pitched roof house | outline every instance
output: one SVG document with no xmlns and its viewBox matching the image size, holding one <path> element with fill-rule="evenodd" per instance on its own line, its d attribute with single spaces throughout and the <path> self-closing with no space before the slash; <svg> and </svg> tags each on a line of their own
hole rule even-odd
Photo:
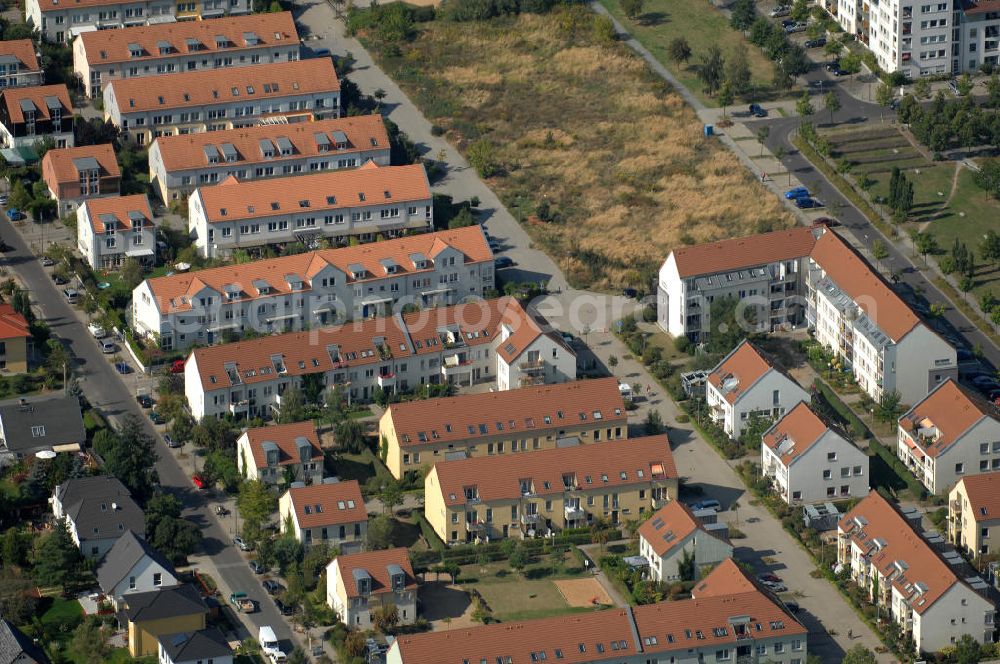
<svg viewBox="0 0 1000 664">
<path fill-rule="evenodd" d="M 49 659 L 43 650 L 32 639 L 27 636 L 6 618 L 0 618 L 0 664 L 49 664 Z"/>
<path fill-rule="evenodd" d="M 702 524 L 686 505 L 674 499 L 652 514 L 638 529 L 639 543 L 639 553 L 649 564 L 650 579 L 668 583 L 681 580 L 694 580 L 700 577 L 704 569 L 715 566 L 732 556 L 733 546 L 729 543 L 727 525 L 722 529 Z M 693 565 L 689 572 L 684 569 L 684 558 L 691 556 Z M 685 575 L 690 572 L 694 578 L 684 579 Z"/>
<path fill-rule="evenodd" d="M 16 312 L 10 304 L 2 303 L 0 307 L 0 370 L 11 374 L 27 372 L 28 368 L 28 352 L 31 336 L 28 323 L 22 314 Z"/>
<path fill-rule="evenodd" d="M 108 476 L 91 477 L 70 479 L 55 488 L 52 500 L 53 513 L 57 519 L 65 518 L 72 538 L 85 556 L 101 559 L 127 531 L 132 531 L 137 537 L 145 537 L 145 518 L 142 510 L 131 497 L 126 487 L 118 479 Z"/>
<path fill-rule="evenodd" d="M 101 197 L 116 196 L 120 194 L 121 173 L 113 147 L 110 143 L 48 150 L 42 158 L 42 177 L 53 199 L 57 202 L 59 215 L 64 216 L 75 211 L 85 199 Z"/>
<path fill-rule="evenodd" d="M 315 426 L 311 421 L 247 429 L 237 441 L 237 455 L 238 469 L 243 477 L 271 484 L 282 482 L 289 473 L 293 481 L 313 483 L 322 480 L 324 467 L 323 456 Z"/>
<path fill-rule="evenodd" d="M 224 635 L 216 626 L 196 631 L 162 635 L 158 637 L 158 661 L 162 664 L 203 664 L 207 662 L 214 664 L 232 664 L 234 657 L 234 653 Z"/>
<path fill-rule="evenodd" d="M 176 573 L 172 564 L 143 538 L 139 537 L 132 531 L 128 531 L 118 539 L 101 561 L 96 571 L 97 582 L 103 593 L 117 603 L 122 596 L 131 593 L 152 591 L 164 587 L 170 587 L 178 584 Z"/>
<path fill-rule="evenodd" d="M 141 657 L 158 654 L 159 649 L 159 638 L 166 635 L 195 632 L 205 629 L 208 607 L 199 592 L 190 583 L 146 592 L 127 594 L 122 599 L 125 606 L 124 612 L 127 620 L 129 653 L 134 657 Z"/>
<path fill-rule="evenodd" d="M 79 401 L 76 397 L 58 397 L 46 398 L 19 398 L 0 405 L 0 457 L 5 456 L 10 459 L 19 459 L 41 451 L 78 452 L 87 439 Z"/>
<path fill-rule="evenodd" d="M 367 532 L 368 517 L 359 483 L 355 480 L 340 482 L 331 479 L 323 483 L 310 486 L 299 486 L 295 484 L 282 495 L 278 502 L 279 524 L 282 532 L 291 532 L 298 541 L 306 545 L 317 543 L 329 543 L 342 548 L 354 548 L 360 546 Z"/>
<path fill-rule="evenodd" d="M 371 613 L 378 607 L 391 604 L 397 607 L 401 624 L 412 624 L 416 618 L 416 604 L 417 584 L 406 547 L 341 555 L 332 560 L 327 567 L 327 604 L 335 611 L 342 622 L 354 629 L 367 629 L 371 627 Z"/>
<path fill-rule="evenodd" d="M 51 137 L 56 148 L 72 147 L 74 143 L 73 124 L 74 110 L 65 84 L 26 87 L 6 88 L 0 93 L 0 144 L 5 148 L 30 148 L 37 142 Z"/>
</svg>

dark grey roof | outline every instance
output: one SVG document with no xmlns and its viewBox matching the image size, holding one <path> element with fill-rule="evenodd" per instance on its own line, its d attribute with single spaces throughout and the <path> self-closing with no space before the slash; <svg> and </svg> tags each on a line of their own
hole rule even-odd
<svg viewBox="0 0 1000 664">
<path fill-rule="evenodd" d="M 335 143 L 339 145 L 348 144 L 348 138 L 346 133 L 340 130 L 335 130 L 337 131 L 332 132 L 332 136 Z"/>
<path fill-rule="evenodd" d="M 331 142 L 327 135 L 321 132 L 314 133 L 314 135 L 317 145 L 322 146 L 329 145 Z"/>
<path fill-rule="evenodd" d="M 161 554 L 133 532 L 129 531 L 122 535 L 101 561 L 96 573 L 98 584 L 105 593 L 111 593 L 117 585 L 128 576 L 138 562 L 144 557 L 148 557 L 161 566 L 176 577 L 175 571 L 172 564 Z"/>
<path fill-rule="evenodd" d="M 0 406 L 0 423 L 3 433 L 4 443 L 9 450 L 21 452 L 74 443 L 82 444 L 87 440 L 78 398 L 72 397 L 57 397 L 46 399 L 25 399 L 25 406 L 16 401 Z"/>
<path fill-rule="evenodd" d="M 20 107 L 23 112 L 28 112 L 35 111 L 36 107 L 32 100 L 28 99 L 20 99 L 19 102 Z"/>
<path fill-rule="evenodd" d="M 234 160 L 238 157 L 238 151 L 232 143 L 224 143 L 219 146 L 222 153 L 228 162 Z"/>
<path fill-rule="evenodd" d="M 222 632 L 216 626 L 194 632 L 158 636 L 161 645 L 174 663 L 193 661 L 200 661 L 212 658 L 228 656 L 233 654 Z"/>
<path fill-rule="evenodd" d="M 85 497 L 74 503 L 65 506 L 65 516 L 74 523 L 80 540 L 119 538 L 129 530 L 142 537 L 145 531 L 145 517 L 143 511 L 129 495 L 123 495 L 111 498 Z"/>
<path fill-rule="evenodd" d="M 16 56 L 9 54 L 0 55 L 0 64 L 20 64 L 19 60 Z"/>
<path fill-rule="evenodd" d="M 41 648 L 35 645 L 32 640 L 6 619 L 0 619 L 0 664 L 12 664 L 16 661 L 20 664 L 27 664 L 32 661 L 41 664 L 48 664 L 49 660 Z"/>
<path fill-rule="evenodd" d="M 71 159 L 78 173 L 84 171 L 99 170 L 100 166 L 98 160 L 93 157 L 83 157 Z"/>
<path fill-rule="evenodd" d="M 129 594 L 124 597 L 127 605 L 126 614 L 130 622 L 156 620 L 207 612 L 207 607 L 203 599 L 196 589 L 190 584 L 177 586 L 148 592 Z"/>
<path fill-rule="evenodd" d="M 56 487 L 54 494 L 57 500 L 67 507 L 86 498 L 113 498 L 121 496 L 127 497 L 131 495 L 126 487 L 116 478 L 108 475 L 95 476 L 70 479 Z"/>
<path fill-rule="evenodd" d="M 275 141 L 280 151 L 285 152 L 290 152 L 294 151 L 294 147 L 291 141 L 286 137 L 280 136 L 275 139 Z"/>
<path fill-rule="evenodd" d="M 51 95 L 49 96 L 45 96 L 44 100 L 48 109 L 62 109 L 62 101 L 57 96 Z"/>
</svg>

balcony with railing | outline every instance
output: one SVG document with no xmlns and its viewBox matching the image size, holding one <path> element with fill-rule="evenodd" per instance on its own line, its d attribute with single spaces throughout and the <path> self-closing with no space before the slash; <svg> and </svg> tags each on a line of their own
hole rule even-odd
<svg viewBox="0 0 1000 664">
<path fill-rule="evenodd" d="M 396 375 L 391 372 L 384 374 L 379 374 L 377 377 L 377 382 L 378 386 L 382 388 L 393 387 L 396 385 Z"/>
<path fill-rule="evenodd" d="M 522 512 L 520 516 L 520 521 L 522 525 L 533 527 L 537 525 L 541 520 L 541 515 L 537 513 L 532 513 Z"/>
<path fill-rule="evenodd" d="M 455 353 L 444 358 L 441 366 L 443 375 L 448 377 L 470 372 L 473 362 L 464 354 Z"/>
<path fill-rule="evenodd" d="M 524 375 L 519 380 L 519 387 L 528 387 L 542 385 L 546 384 L 544 375 Z"/>
<path fill-rule="evenodd" d="M 231 401 L 229 405 L 229 410 L 231 414 L 235 415 L 247 412 L 249 405 L 249 399 L 242 399 L 235 401 Z"/>
<path fill-rule="evenodd" d="M 577 504 L 567 503 L 564 507 L 564 515 L 566 520 L 569 522 L 586 519 L 586 511 Z"/>
<path fill-rule="evenodd" d="M 534 360 L 529 360 L 520 363 L 519 367 L 522 373 L 533 374 L 540 371 L 544 372 L 546 365 L 544 361 L 545 360 L 538 359 Z"/>
</svg>

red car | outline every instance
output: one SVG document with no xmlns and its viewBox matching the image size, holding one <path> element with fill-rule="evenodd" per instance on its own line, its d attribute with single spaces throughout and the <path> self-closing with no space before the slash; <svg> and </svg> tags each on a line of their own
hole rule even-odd
<svg viewBox="0 0 1000 664">
<path fill-rule="evenodd" d="M 192 481 L 195 486 L 199 489 L 205 489 L 205 481 L 200 475 L 196 474 L 192 476 Z"/>
<path fill-rule="evenodd" d="M 170 369 L 170 373 L 175 374 L 180 374 L 184 372 L 185 360 L 181 359 L 173 362 Z"/>
</svg>

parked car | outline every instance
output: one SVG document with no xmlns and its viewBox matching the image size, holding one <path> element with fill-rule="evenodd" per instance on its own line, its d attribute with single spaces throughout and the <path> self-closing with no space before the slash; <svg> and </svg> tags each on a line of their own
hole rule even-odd
<svg viewBox="0 0 1000 664">
<path fill-rule="evenodd" d="M 101 341 L 101 349 L 102 353 L 107 354 L 112 354 L 117 351 L 117 347 L 115 343 L 110 340 L 106 339 Z"/>
<path fill-rule="evenodd" d="M 954 94 L 957 96 L 959 95 L 959 91 L 957 83 L 958 82 L 954 80 L 950 80 L 952 81 L 949 81 L 949 88 L 952 92 Z"/>
<path fill-rule="evenodd" d="M 147 394 L 141 394 L 136 396 L 136 400 L 139 405 L 144 409 L 148 408 L 152 408 L 155 404 L 155 402 L 151 396 Z"/>
<path fill-rule="evenodd" d="M 254 613 L 257 609 L 257 605 L 256 601 L 248 597 L 247 593 L 240 591 L 231 593 L 230 598 L 230 602 L 239 609 L 242 613 Z"/>
<path fill-rule="evenodd" d="M 513 265 L 513 261 L 511 258 L 504 256 L 496 257 L 494 263 L 495 264 L 495 268 L 500 269 L 510 267 Z"/>
<path fill-rule="evenodd" d="M 838 65 L 832 68 L 828 68 L 831 74 L 837 77 L 839 77 L 847 74 L 847 72 L 841 69 L 838 63 Z"/>
<path fill-rule="evenodd" d="M 822 47 L 826 45 L 827 41 L 825 37 L 818 37 L 820 38 L 806 40 L 804 43 L 804 48 L 817 48 Z"/>
<path fill-rule="evenodd" d="M 8 204 L 8 194 L 4 193 L 0 195 L 0 205 L 5 206 Z"/>
<path fill-rule="evenodd" d="M 984 388 L 991 389 L 1000 387 L 1000 382 L 994 377 L 986 375 L 979 375 L 974 377 L 969 381 L 978 388 Z"/>
<path fill-rule="evenodd" d="M 175 439 L 168 433 L 164 433 L 163 437 L 166 444 L 168 448 L 175 449 L 179 448 L 183 445 L 181 442 Z"/>
<path fill-rule="evenodd" d="M 52 276 L 53 282 L 57 285 L 64 285 L 68 283 L 68 280 L 63 276 L 55 272 Z"/>
<path fill-rule="evenodd" d="M 10 221 L 17 221 L 22 220 L 26 217 L 22 212 L 15 208 L 11 208 L 7 210 L 6 215 Z"/>
<path fill-rule="evenodd" d="M 977 358 L 975 354 L 970 350 L 966 348 L 956 348 L 956 352 L 958 361 L 971 361 Z"/>
<path fill-rule="evenodd" d="M 252 551 L 253 549 L 252 545 L 244 540 L 240 537 L 234 537 L 233 543 L 242 551 Z"/>
<path fill-rule="evenodd" d="M 200 490 L 205 488 L 206 484 L 203 478 L 198 474 L 193 474 L 192 477 L 192 482 L 196 488 L 200 489 Z M 243 540 L 237 537 L 234 541 L 241 549 L 243 544 Z M 249 549 L 243 549 L 244 551 Z"/>
<path fill-rule="evenodd" d="M 769 116 L 767 110 L 763 109 L 759 104 L 754 103 L 749 105 L 748 111 L 752 116 L 761 118 Z"/>
<path fill-rule="evenodd" d="M 829 73 L 840 69 L 840 59 L 835 59 L 830 62 L 826 64 L 826 69 Z"/>
<path fill-rule="evenodd" d="M 107 334 L 103 327 L 98 324 L 94 323 L 90 323 L 88 326 L 88 330 L 93 337 L 97 339 L 101 339 L 108 335 Z"/>
<path fill-rule="evenodd" d="M 314 57 L 331 57 L 331 53 L 330 49 L 326 48 L 321 48 L 317 49 L 314 49 L 313 52 Z"/>
<path fill-rule="evenodd" d="M 622 293 L 624 297 L 632 299 L 636 298 L 638 294 L 637 290 L 634 288 L 624 288 Z"/>
<path fill-rule="evenodd" d="M 165 419 L 156 410 L 152 410 L 147 414 L 151 422 L 156 425 L 160 425 L 165 423 Z"/>
<path fill-rule="evenodd" d="M 786 26 L 784 29 L 787 34 L 791 34 L 801 32 L 806 30 L 806 24 L 801 22 L 796 22 L 791 25 Z"/>
<path fill-rule="evenodd" d="M 55 265 L 55 261 L 47 256 L 43 256 L 40 261 L 43 266 L 48 267 Z"/>
<path fill-rule="evenodd" d="M 125 375 L 131 373 L 131 368 L 127 362 L 116 362 L 115 367 L 118 374 Z"/>
<path fill-rule="evenodd" d="M 289 616 L 294 614 L 294 608 L 286 604 L 279 598 L 275 597 L 274 602 L 275 606 L 281 615 L 285 616 Z"/>
<path fill-rule="evenodd" d="M 763 582 L 783 583 L 783 579 L 782 579 L 776 575 L 769 573 L 766 573 L 758 575 L 758 579 Z"/>
<path fill-rule="evenodd" d="M 786 28 L 797 23 L 797 21 L 793 19 L 786 19 L 781 21 L 782 28 Z"/>
<path fill-rule="evenodd" d="M 820 225 L 828 227 L 836 227 L 841 225 L 839 221 L 833 218 L 827 217 L 819 217 L 812 221 L 813 225 Z"/>
<path fill-rule="evenodd" d="M 769 16 L 772 18 L 776 18 L 789 15 L 791 10 L 790 7 L 791 6 L 784 5 L 776 7 L 769 12 Z"/>
<path fill-rule="evenodd" d="M 272 596 L 277 594 L 285 589 L 280 583 L 272 579 L 267 579 L 262 582 L 262 585 L 266 592 Z"/>
<path fill-rule="evenodd" d="M 250 569 L 256 574 L 263 574 L 266 570 L 260 562 L 256 560 L 250 560 L 249 565 Z"/>
<path fill-rule="evenodd" d="M 763 581 L 760 583 L 772 591 L 778 593 L 787 591 L 787 587 L 782 583 L 779 583 Z"/>
<path fill-rule="evenodd" d="M 500 250 L 501 245 L 500 241 L 495 238 L 489 238 L 488 245 L 493 252 L 496 252 Z"/>
<path fill-rule="evenodd" d="M 801 198 L 807 198 L 811 195 L 809 191 L 806 187 L 800 186 L 789 190 L 784 193 L 784 198 L 791 200 Z"/>
<path fill-rule="evenodd" d="M 179 359 L 174 361 L 171 365 L 170 372 L 172 374 L 180 374 L 184 372 L 185 360 Z"/>
<path fill-rule="evenodd" d="M 823 207 L 823 203 L 816 199 L 809 197 L 796 198 L 795 201 L 796 206 L 800 209 L 811 209 Z"/>
<path fill-rule="evenodd" d="M 66 288 L 63 292 L 69 304 L 75 304 L 77 301 L 79 295 L 78 291 L 72 288 Z"/>
<path fill-rule="evenodd" d="M 718 512 L 721 510 L 721 505 L 719 501 L 714 499 L 706 499 L 701 502 L 702 509 L 712 509 Z"/>
</svg>

